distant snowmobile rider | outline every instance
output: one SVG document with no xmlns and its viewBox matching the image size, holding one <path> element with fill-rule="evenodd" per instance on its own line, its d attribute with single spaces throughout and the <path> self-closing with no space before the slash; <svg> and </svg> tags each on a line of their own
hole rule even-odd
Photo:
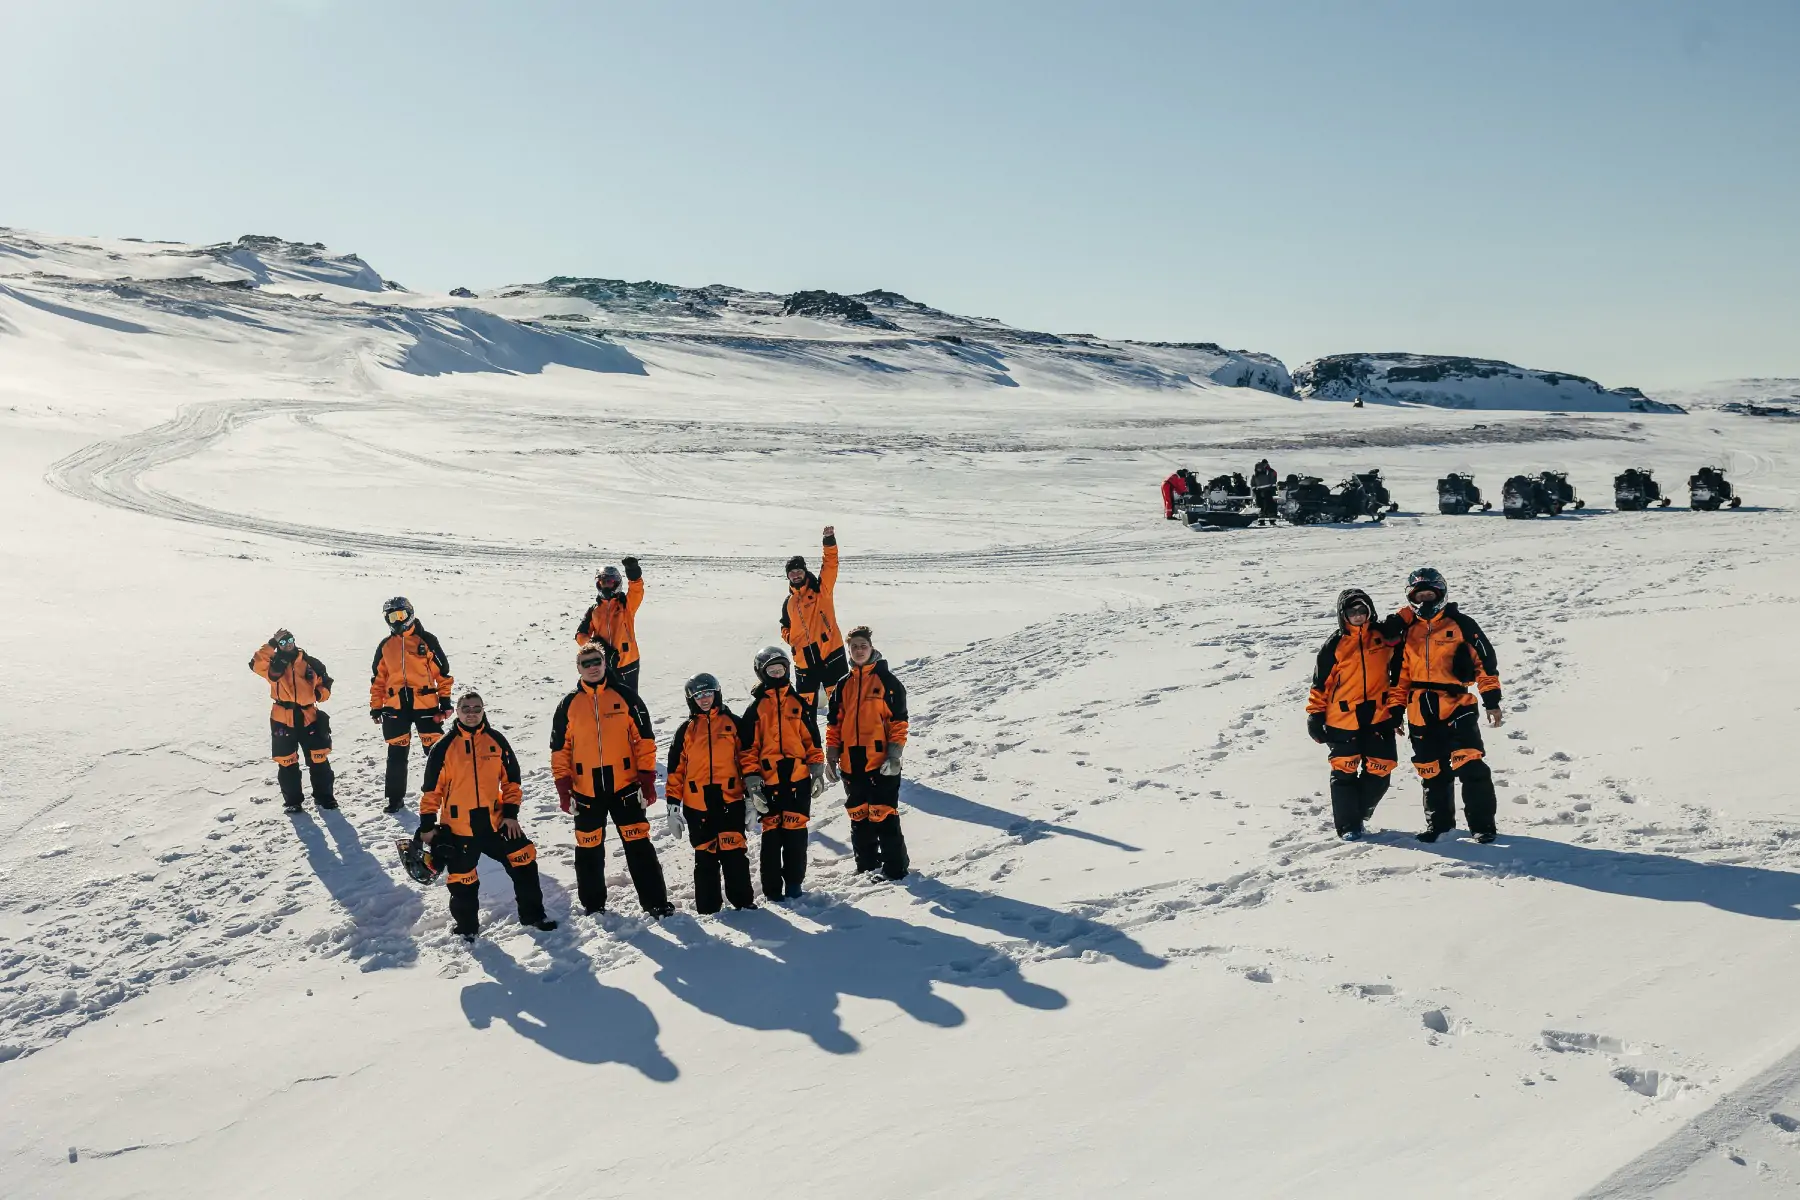
<svg viewBox="0 0 1800 1200">
<path fill-rule="evenodd" d="M 248 668 L 268 682 L 272 701 L 270 720 L 272 751 L 285 810 L 293 813 L 303 806 L 299 761 L 304 751 L 315 805 L 322 809 L 337 809 L 334 793 L 334 773 L 329 760 L 332 747 L 329 715 L 316 706 L 330 699 L 332 680 L 326 666 L 299 648 L 292 633 L 283 627 L 254 653 Z"/>
<path fill-rule="evenodd" d="M 576 629 L 575 639 L 580 646 L 595 640 L 603 641 L 614 648 L 616 659 L 614 669 L 623 683 L 634 691 L 638 689 L 641 664 L 641 655 L 635 628 L 635 618 L 644 600 L 645 588 L 639 560 L 631 555 L 621 558 L 622 569 L 608 564 L 597 573 L 595 581 L 597 593 L 596 601 L 584 614 Z"/>
<path fill-rule="evenodd" d="M 839 553 L 833 525 L 823 528 L 823 560 L 817 577 L 807 570 L 805 558 L 796 554 L 787 561 L 785 569 L 790 591 L 782 607 L 780 622 L 781 635 L 792 650 L 796 673 L 792 686 L 808 698 L 808 704 L 816 704 L 818 690 L 836 684 L 848 671 L 835 610 L 835 584 L 838 573 Z"/>
<path fill-rule="evenodd" d="M 412 734 L 417 729 L 427 756 L 443 735 L 443 721 L 451 713 L 453 681 L 440 641 L 419 623 L 413 604 L 403 596 L 393 597 L 384 604 L 383 617 L 390 633 L 378 643 L 372 660 L 369 709 L 372 722 L 380 726 L 388 748 L 385 779 L 386 811 L 392 813 L 404 808 Z"/>
</svg>

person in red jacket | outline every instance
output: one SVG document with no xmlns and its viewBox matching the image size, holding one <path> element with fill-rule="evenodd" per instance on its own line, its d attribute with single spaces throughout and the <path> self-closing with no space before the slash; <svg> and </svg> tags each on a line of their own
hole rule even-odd
<svg viewBox="0 0 1800 1200">
<path fill-rule="evenodd" d="M 577 650 L 578 685 L 560 703 L 553 717 L 550 742 L 552 775 L 564 813 L 574 811 L 575 861 L 579 900 L 590 915 L 606 910 L 604 833 L 608 816 L 618 828 L 628 869 L 644 913 L 655 918 L 673 913 L 645 807 L 657 802 L 656 745 L 649 712 L 635 691 L 626 686 L 613 669 L 612 646 L 593 640 Z"/>
<path fill-rule="evenodd" d="M 638 691 L 641 657 L 635 626 L 635 618 L 644 600 L 645 590 L 640 562 L 635 556 L 623 556 L 623 577 L 618 567 L 607 565 L 596 576 L 597 597 L 576 627 L 575 640 L 581 646 L 597 640 L 611 645 L 615 655 L 614 671 L 625 685 L 634 691 Z"/>
<path fill-rule="evenodd" d="M 809 696 L 791 686 L 789 657 L 777 646 L 764 647 L 752 660 L 757 682 L 740 724 L 740 740 L 744 748 L 740 761 L 748 796 L 761 819 L 760 873 L 765 896 L 772 901 L 801 896 L 806 869 L 811 805 L 814 795 L 824 787 L 824 778 L 812 772 L 825 761 L 817 730 L 816 711 Z"/>
<path fill-rule="evenodd" d="M 1176 518 L 1175 507 L 1178 498 L 1198 498 L 1201 492 L 1201 483 L 1188 468 L 1180 468 L 1165 479 L 1160 487 L 1165 510 L 1165 518 L 1172 520 Z"/>
<path fill-rule="evenodd" d="M 1361 588 L 1342 591 L 1337 602 L 1338 628 L 1319 649 L 1307 704 L 1309 736 L 1327 747 L 1330 760 L 1330 795 L 1337 834 L 1347 842 L 1362 838 L 1367 821 L 1386 792 L 1398 761 L 1396 739 L 1399 714 L 1387 702 L 1399 669 L 1400 654 L 1378 628 L 1372 599 Z"/>
<path fill-rule="evenodd" d="M 825 780 L 844 783 L 856 870 L 881 872 L 889 881 L 903 878 L 909 871 L 909 859 L 899 817 L 902 758 L 909 730 L 906 690 L 873 645 L 870 627 L 860 626 L 847 633 L 846 644 L 851 671 L 833 690 L 829 704 Z"/>
<path fill-rule="evenodd" d="M 268 682 L 272 701 L 270 721 L 273 758 L 278 768 L 278 782 L 287 812 L 298 812 L 303 804 L 299 761 L 305 753 L 315 805 L 322 810 L 339 808 L 334 796 L 334 773 L 329 760 L 332 747 L 329 715 L 317 706 L 329 699 L 333 680 L 324 664 L 299 649 L 292 633 L 283 627 L 252 655 L 248 668 Z"/>
<path fill-rule="evenodd" d="M 454 932 L 466 939 L 478 934 L 479 898 L 478 864 L 483 853 L 503 863 L 513 882 L 520 924 L 547 931 L 559 924 L 545 916 L 535 845 L 525 835 L 518 817 L 522 797 L 520 765 L 507 739 L 487 722 L 482 697 L 470 690 L 455 703 L 456 721 L 427 757 L 416 839 L 431 848 L 432 858 L 446 869 Z"/>
<path fill-rule="evenodd" d="M 693 676 L 684 687 L 690 717 L 677 730 L 669 746 L 666 800 L 672 814 L 683 814 L 695 856 L 695 909 L 702 914 L 718 913 L 727 898 L 736 909 L 755 908 L 747 850 L 745 795 L 741 760 L 743 749 L 738 721 L 725 704 L 718 679 L 707 672 Z"/>
</svg>

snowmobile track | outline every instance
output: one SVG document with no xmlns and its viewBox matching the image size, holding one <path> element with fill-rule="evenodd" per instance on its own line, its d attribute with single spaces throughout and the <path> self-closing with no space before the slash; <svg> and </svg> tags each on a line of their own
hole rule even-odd
<svg viewBox="0 0 1800 1200">
<path fill-rule="evenodd" d="M 183 406 L 174 419 L 134 434 L 96 442 L 52 464 L 45 481 L 67 495 L 98 504 L 155 517 L 241 533 L 257 534 L 342 551 L 407 554 L 500 562 L 539 561 L 587 564 L 597 552 L 592 546 L 541 547 L 326 527 L 232 512 L 187 500 L 145 483 L 145 473 L 196 455 L 251 422 L 285 414 L 309 423 L 318 414 L 335 411 L 367 411 L 381 402 L 260 399 L 200 402 Z M 852 556 L 860 569 L 909 572 L 928 567 L 971 569 L 1055 567 L 1111 564 L 1154 557 L 1187 558 L 1192 547 L 1181 541 L 1156 541 L 1118 531 L 1113 539 L 1097 543 L 1068 541 L 994 547 L 980 550 L 861 554 Z M 777 556 L 658 555 L 644 560 L 661 566 L 772 570 L 785 560 Z"/>
</svg>

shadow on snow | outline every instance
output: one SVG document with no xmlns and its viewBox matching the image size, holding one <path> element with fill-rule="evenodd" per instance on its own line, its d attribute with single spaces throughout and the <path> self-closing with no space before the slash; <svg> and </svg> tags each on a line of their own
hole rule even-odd
<svg viewBox="0 0 1800 1200">
<path fill-rule="evenodd" d="M 908 780 L 903 783 L 902 800 L 906 805 L 931 815 L 996 829 L 1016 837 L 1023 844 L 1051 835 L 1066 836 L 1133 853 L 1142 852 L 1140 847 L 1076 828 L 1028 818 L 914 781 Z"/>
<path fill-rule="evenodd" d="M 413 930 L 424 909 L 423 890 L 397 882 L 377 858 L 364 847 L 354 825 L 338 811 L 318 811 L 317 819 L 330 834 L 330 842 L 317 824 L 303 813 L 289 814 L 310 866 L 333 899 L 350 917 L 350 927 L 334 932 L 333 939 L 366 971 L 412 965 L 419 955 Z"/>
</svg>

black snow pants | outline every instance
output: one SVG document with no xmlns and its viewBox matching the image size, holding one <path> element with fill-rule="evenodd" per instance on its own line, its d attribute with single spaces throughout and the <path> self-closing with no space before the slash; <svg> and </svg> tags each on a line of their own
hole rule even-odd
<svg viewBox="0 0 1800 1200">
<path fill-rule="evenodd" d="M 789 783 L 770 784 L 765 782 L 764 791 L 768 811 L 761 816 L 760 866 L 763 891 L 768 900 L 777 900 L 800 895 L 807 867 L 812 779 L 803 778 Z"/>
<path fill-rule="evenodd" d="M 627 866 L 644 913 L 659 916 L 668 910 L 667 888 L 663 872 L 650 837 L 650 826 L 639 787 L 635 784 L 598 799 L 577 794 L 574 798 L 575 860 L 579 900 L 588 913 L 604 911 L 607 897 L 604 838 L 606 822 L 609 815 L 619 830 Z"/>
<path fill-rule="evenodd" d="M 1471 834 L 1495 834 L 1497 801 L 1491 771 L 1484 759 L 1485 751 L 1480 728 L 1480 707 L 1470 704 L 1456 710 L 1448 720 L 1427 719 L 1426 724 L 1410 726 L 1412 761 L 1423 783 L 1425 813 L 1428 831 L 1443 833 L 1455 827 L 1454 781 L 1461 780 L 1464 811 Z"/>
<path fill-rule="evenodd" d="M 1330 792 L 1334 822 L 1338 834 L 1361 832 L 1388 789 L 1391 774 L 1397 765 L 1397 737 L 1392 723 L 1351 731 L 1327 727 L 1326 746 L 1331 767 Z"/>
<path fill-rule="evenodd" d="M 888 879 L 898 880 L 909 872 L 909 860 L 898 808 L 901 779 L 899 775 L 884 775 L 877 771 L 846 773 L 843 777 L 846 794 L 846 809 L 851 821 L 851 841 L 857 871 L 881 870 Z"/>
<path fill-rule="evenodd" d="M 441 826 L 432 841 L 432 854 L 446 868 L 450 911 L 458 934 L 473 935 L 478 931 L 479 901 L 478 863 L 483 853 L 501 862 L 512 880 L 521 925 L 535 925 L 546 918 L 534 844 L 526 837 L 509 838 L 493 827 L 487 809 L 477 809 L 470 813 L 471 834 L 462 837 Z"/>
<path fill-rule="evenodd" d="M 736 909 L 754 908 L 754 898 L 748 859 L 746 828 L 746 805 L 744 799 L 726 800 L 720 785 L 708 785 L 702 789 L 703 808 L 685 807 L 684 814 L 690 840 L 695 852 L 694 878 L 696 909 L 701 914 L 718 913 L 727 899 Z"/>
<path fill-rule="evenodd" d="M 385 795 L 389 807 L 396 808 L 404 805 L 407 791 L 410 748 L 415 727 L 419 733 L 422 745 L 427 754 L 443 735 L 443 721 L 438 709 L 417 710 L 405 709 L 383 709 L 381 716 L 381 730 L 388 747 L 385 776 Z"/>
<path fill-rule="evenodd" d="M 334 772 L 329 760 L 332 747 L 329 714 L 317 710 L 311 724 L 293 726 L 271 719 L 272 756 L 277 765 L 278 784 L 286 807 L 297 808 L 303 803 L 300 762 L 303 755 L 306 759 L 315 804 L 322 807 L 335 807 Z"/>
</svg>

